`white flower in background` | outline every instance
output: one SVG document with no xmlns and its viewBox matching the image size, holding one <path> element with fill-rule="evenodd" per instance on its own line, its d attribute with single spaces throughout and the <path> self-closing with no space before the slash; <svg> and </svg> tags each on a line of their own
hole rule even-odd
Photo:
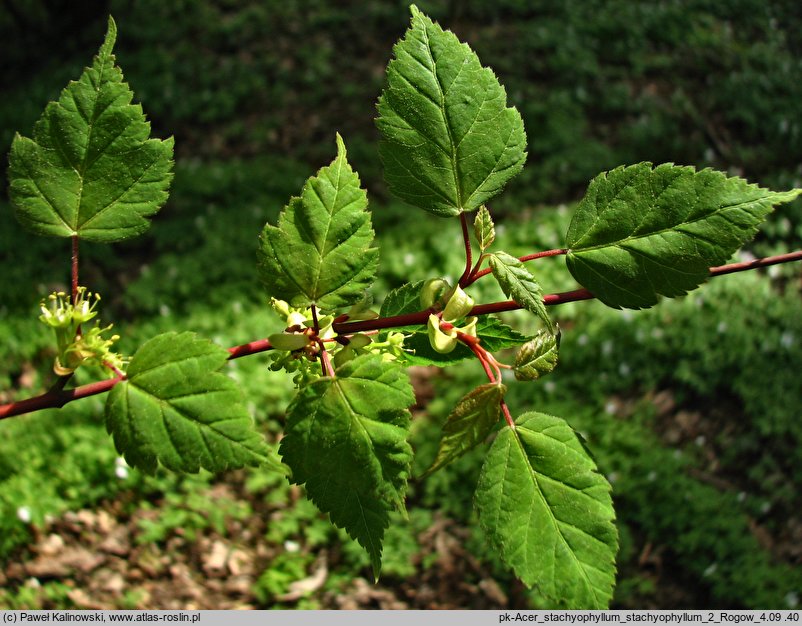
<svg viewBox="0 0 802 626">
<path fill-rule="evenodd" d="M 26 524 L 31 522 L 32 517 L 30 509 L 26 506 L 22 506 L 17 509 L 17 516 L 19 520 Z"/>
<path fill-rule="evenodd" d="M 119 479 L 123 480 L 129 477 L 128 465 L 123 457 L 118 457 L 115 462 L 115 474 Z"/>
</svg>

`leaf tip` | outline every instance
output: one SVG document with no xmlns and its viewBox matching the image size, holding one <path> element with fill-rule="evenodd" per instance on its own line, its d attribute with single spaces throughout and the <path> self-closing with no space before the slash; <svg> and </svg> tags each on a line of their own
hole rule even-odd
<svg viewBox="0 0 802 626">
<path fill-rule="evenodd" d="M 116 43 L 117 31 L 116 23 L 111 15 L 109 15 L 107 26 L 107 30 L 105 38 L 99 52 L 99 56 L 104 57 L 110 56 L 115 43 Z"/>
<path fill-rule="evenodd" d="M 336 134 L 336 143 L 337 147 L 338 157 L 345 157 L 347 154 L 347 152 L 344 141 L 342 137 L 338 131 Z"/>
</svg>

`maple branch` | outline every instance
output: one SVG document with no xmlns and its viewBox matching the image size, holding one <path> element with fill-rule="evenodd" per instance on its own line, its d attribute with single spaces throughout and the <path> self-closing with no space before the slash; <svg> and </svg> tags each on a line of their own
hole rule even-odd
<svg viewBox="0 0 802 626">
<path fill-rule="evenodd" d="M 124 378 L 118 377 L 88 384 L 68 390 L 59 389 L 57 385 L 42 395 L 0 406 L 0 420 L 7 418 L 48 408 L 59 408 L 74 400 L 107 392 Z M 412 325 L 424 325 L 428 320 L 429 310 L 407 314 L 354 322 L 341 322 L 333 324 L 334 331 L 341 335 Z M 713 277 L 780 264 L 802 260 L 802 250 L 789 253 L 719 266 L 710 269 L 710 276 Z M 587 289 L 578 289 L 570 291 L 544 295 L 544 305 L 551 306 L 572 302 L 594 299 L 594 295 Z M 270 350 L 272 346 L 266 338 L 229 348 L 230 360 Z M 513 300 L 479 305 L 470 310 L 469 315 L 484 315 L 521 309 L 521 305 Z M 560 254 L 556 251 L 547 251 L 554 255 Z"/>
<path fill-rule="evenodd" d="M 92 383 L 68 390 L 52 389 L 42 395 L 0 406 L 0 419 L 3 419 L 48 408 L 60 408 L 71 401 L 107 392 L 123 379 L 118 377 Z"/>
<path fill-rule="evenodd" d="M 47 392 L 35 397 L 6 404 L 0 406 L 0 420 L 48 408 L 60 408 L 72 401 L 107 392 L 126 377 L 119 372 L 115 377 L 66 390 L 62 388 L 70 377 L 60 377 L 56 384 Z M 227 349 L 230 353 L 229 360 L 264 352 L 273 348 L 267 339 L 263 339 Z"/>
<path fill-rule="evenodd" d="M 719 276 L 732 273 L 760 268 L 795 261 L 802 260 L 802 250 L 793 252 L 741 262 L 711 268 L 710 272 L 711 276 Z"/>
</svg>

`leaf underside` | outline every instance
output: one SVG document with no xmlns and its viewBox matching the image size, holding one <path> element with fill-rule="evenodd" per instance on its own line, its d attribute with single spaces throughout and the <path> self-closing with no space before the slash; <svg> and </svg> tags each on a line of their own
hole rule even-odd
<svg viewBox="0 0 802 626">
<path fill-rule="evenodd" d="M 474 224 L 474 232 L 478 245 L 482 251 L 486 250 L 494 241 L 496 236 L 494 224 L 491 215 L 485 206 L 481 206 L 476 216 Z"/>
<path fill-rule="evenodd" d="M 559 334 L 553 334 L 543 329 L 538 332 L 534 338 L 522 346 L 516 356 L 514 367 L 514 373 L 517 380 L 524 381 L 536 380 L 554 370 L 557 364 L 559 351 Z"/>
<path fill-rule="evenodd" d="M 709 277 L 709 268 L 726 262 L 734 252 L 753 237 L 759 225 L 775 205 L 794 200 L 802 191 L 774 192 L 713 170 L 663 164 L 656 167 L 647 162 L 602 173 L 590 183 L 587 193 L 578 206 L 567 233 L 567 265 L 575 279 L 609 307 L 638 309 L 653 306 L 660 296 L 676 297 L 696 288 Z"/>
<path fill-rule="evenodd" d="M 377 125 L 383 136 L 380 149 L 385 178 L 392 192 L 404 201 L 440 216 L 454 216 L 474 210 L 501 191 L 506 182 L 522 169 L 526 156 L 526 139 L 521 117 L 517 110 L 506 105 L 506 93 L 491 69 L 482 67 L 476 54 L 449 31 L 445 31 L 413 6 L 411 27 L 394 48 L 394 58 L 387 67 L 388 83 L 379 100 Z"/>
<path fill-rule="evenodd" d="M 300 390 L 288 409 L 286 433 L 280 444 L 280 454 L 292 472 L 291 482 L 304 485 L 308 496 L 320 510 L 329 514 L 332 523 L 344 529 L 365 548 L 370 556 L 375 578 L 380 573 L 383 534 L 389 525 L 389 514 L 393 509 L 405 512 L 404 499 L 413 451 L 407 440 L 409 432 L 409 407 L 414 401 L 414 394 L 404 371 L 398 364 L 383 362 L 379 355 L 362 355 L 337 368 L 335 378 L 323 377 Z"/>
<path fill-rule="evenodd" d="M 314 304 L 325 310 L 333 310 L 359 301 L 373 281 L 378 263 L 378 249 L 370 247 L 374 236 L 367 207 L 367 194 L 360 186 L 359 177 L 348 164 L 345 145 L 337 134 L 338 154 L 334 161 L 305 183 L 300 197 L 293 197 L 280 215 L 277 226 L 266 224 L 261 235 L 258 253 L 260 275 L 269 295 L 288 302 L 291 306 L 303 308 Z"/>
<path fill-rule="evenodd" d="M 77 236 L 86 240 L 105 242 L 118 241 L 144 232 L 151 224 L 146 218 L 157 212 L 167 199 L 172 173 L 173 140 L 149 139 L 150 127 L 140 105 L 132 104 L 133 93 L 125 82 L 112 53 L 117 31 L 114 22 L 110 17 L 107 35 L 91 67 L 85 69 L 79 80 L 70 82 L 62 92 L 58 101 L 49 103 L 33 129 L 33 139 L 15 135 L 9 158 L 10 195 L 17 219 L 27 228 L 38 234 L 66 237 Z"/>
<path fill-rule="evenodd" d="M 506 392 L 506 386 L 495 383 L 488 383 L 479 386 L 461 398 L 443 426 L 443 434 L 435 460 L 426 474 L 430 474 L 459 458 L 485 440 L 499 421 L 500 411 L 500 402 Z"/>
<path fill-rule="evenodd" d="M 615 579 L 615 559 L 618 543 L 609 484 L 597 471 L 594 463 L 571 428 L 562 419 L 530 411 L 515 421 L 515 429 L 505 426 L 494 441 L 483 466 L 477 487 L 476 500 L 480 523 L 504 560 L 528 586 L 535 586 L 542 595 L 554 602 L 554 608 L 587 609 L 604 609 L 609 605 Z"/>
<path fill-rule="evenodd" d="M 241 393 L 235 382 L 219 371 L 229 357 L 228 351 L 190 332 L 179 333 L 170 332 L 157 336 L 142 345 L 131 360 L 127 372 L 127 379 L 112 388 L 106 403 L 106 428 L 113 437 L 117 449 L 130 465 L 154 473 L 159 463 L 168 470 L 197 473 L 201 467 L 213 472 L 247 466 L 270 465 L 280 471 L 285 471 L 254 427 L 253 421 L 244 406 Z"/>
<path fill-rule="evenodd" d="M 524 264 L 519 259 L 504 252 L 498 252 L 489 256 L 489 262 L 492 273 L 505 295 L 509 297 L 542 320 L 550 332 L 554 332 L 554 326 L 546 310 L 543 295 L 540 286 Z"/>
<path fill-rule="evenodd" d="M 451 352 L 446 354 L 436 352 L 432 347 L 429 339 L 427 325 L 402 327 L 394 329 L 408 335 L 404 342 L 405 353 L 400 357 L 407 365 L 434 365 L 443 366 L 452 365 L 466 359 L 476 358 L 467 346 L 460 344 Z M 485 315 L 480 317 L 477 323 L 477 335 L 482 345 L 487 351 L 492 352 L 521 345 L 529 339 L 492 315 Z M 420 293 L 423 281 L 409 283 L 390 292 L 383 303 L 380 312 L 380 317 L 386 317 L 418 312 L 421 308 Z"/>
</svg>

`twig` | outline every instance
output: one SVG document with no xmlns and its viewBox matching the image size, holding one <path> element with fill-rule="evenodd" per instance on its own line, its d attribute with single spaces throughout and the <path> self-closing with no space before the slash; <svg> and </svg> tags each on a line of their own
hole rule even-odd
<svg viewBox="0 0 802 626">
<path fill-rule="evenodd" d="M 42 395 L 0 406 L 0 420 L 10 417 L 48 408 L 59 408 L 74 400 L 106 392 L 123 379 L 119 377 L 93 383 L 65 391 L 54 388 Z M 414 313 L 362 321 L 336 323 L 332 326 L 339 335 L 347 335 L 360 332 L 407 326 L 423 325 L 428 321 L 429 310 Z M 795 252 L 710 268 L 710 276 L 712 277 L 802 260 L 802 250 Z M 578 289 L 544 296 L 544 303 L 549 306 L 553 306 L 565 303 L 594 299 L 594 295 L 586 289 Z M 229 348 L 230 360 L 266 351 L 272 349 L 270 342 L 264 339 Z M 481 315 L 521 309 L 521 305 L 514 301 L 505 301 L 474 306 L 469 315 Z"/>
<path fill-rule="evenodd" d="M 469 228 L 465 212 L 460 212 L 460 219 L 466 255 L 466 263 L 464 272 L 457 283 L 462 287 L 466 286 L 468 280 L 471 274 L 472 264 L 472 253 L 470 241 Z"/>
</svg>

